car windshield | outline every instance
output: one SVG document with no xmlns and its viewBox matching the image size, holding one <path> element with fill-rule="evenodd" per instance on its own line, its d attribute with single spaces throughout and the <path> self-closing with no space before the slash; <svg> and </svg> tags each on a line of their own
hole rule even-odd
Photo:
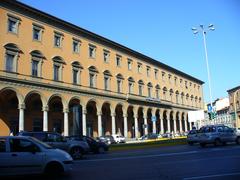
<svg viewBox="0 0 240 180">
<path fill-rule="evenodd" d="M 53 147 L 37 139 L 33 137 L 30 137 L 30 138 L 44 148 L 49 149 L 53 149 Z"/>
</svg>

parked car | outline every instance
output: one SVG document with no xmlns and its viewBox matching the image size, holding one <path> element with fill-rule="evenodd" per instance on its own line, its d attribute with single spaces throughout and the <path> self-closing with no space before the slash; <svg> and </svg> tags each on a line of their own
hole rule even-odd
<svg viewBox="0 0 240 180">
<path fill-rule="evenodd" d="M 112 137 L 113 137 L 115 142 L 118 143 L 125 143 L 126 141 L 125 137 L 124 137 L 121 135 L 112 135 Z"/>
<path fill-rule="evenodd" d="M 240 144 L 240 135 L 235 131 L 231 128 L 228 127 L 224 125 L 208 125 L 210 126 L 205 126 L 199 129 L 199 142 L 202 147 L 205 147 L 206 144 L 214 144 L 215 146 L 224 145 L 229 142 L 235 142 L 238 144 Z"/>
<path fill-rule="evenodd" d="M 187 142 L 189 145 L 193 145 L 194 143 L 198 143 L 199 142 L 198 131 L 196 130 L 190 130 L 188 133 L 187 138 Z"/>
<path fill-rule="evenodd" d="M 97 138 L 97 140 L 105 143 L 109 145 L 111 144 L 115 144 L 116 143 L 113 137 L 114 136 L 108 135 L 104 136 L 101 136 Z"/>
<path fill-rule="evenodd" d="M 71 141 L 83 141 L 87 142 L 90 148 L 90 151 L 94 153 L 102 153 L 108 151 L 109 149 L 108 145 L 105 143 L 100 141 L 96 141 L 96 140 L 90 137 L 86 136 L 78 137 L 80 136 L 69 136 L 71 137 L 67 137 L 65 138 Z"/>
<path fill-rule="evenodd" d="M 58 175 L 64 172 L 69 172 L 72 168 L 72 163 L 73 159 L 68 153 L 59 149 L 55 149 L 48 145 L 32 137 L 14 136 L 5 136 L 7 137 L 0 136 L 0 166 L 0 177 L 2 176 L 15 175 L 40 174 L 44 173 L 54 175 Z"/>
<path fill-rule="evenodd" d="M 57 133 L 51 132 L 24 132 L 26 131 L 18 133 L 18 136 L 31 136 L 36 138 L 42 141 L 55 148 L 58 148 L 64 150 L 69 153 L 72 157 L 74 159 L 78 159 L 82 158 L 83 155 L 89 152 L 90 149 L 89 144 L 83 141 L 73 141 L 75 140 L 69 141 L 64 138 L 64 137 Z"/>
<path fill-rule="evenodd" d="M 143 135 L 143 136 L 138 139 L 140 140 L 144 140 L 153 139 L 157 139 L 159 135 L 154 133 L 149 133 L 151 134 Z"/>
<path fill-rule="evenodd" d="M 161 137 L 166 138 L 172 138 L 172 134 L 170 133 L 165 133 L 161 135 L 163 136 Z"/>
</svg>

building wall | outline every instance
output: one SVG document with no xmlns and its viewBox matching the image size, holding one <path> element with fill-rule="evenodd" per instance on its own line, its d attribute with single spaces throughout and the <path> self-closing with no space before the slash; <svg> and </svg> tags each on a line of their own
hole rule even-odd
<svg viewBox="0 0 240 180">
<path fill-rule="evenodd" d="M 203 108 L 202 82 L 201 81 L 166 65 L 159 64 L 144 55 L 138 55 L 138 53 L 108 40 L 97 35 L 92 34 L 88 37 L 86 36 L 87 32 L 82 33 L 76 30 L 70 30 L 72 25 L 32 9 L 16 2 L 1 1 L 0 6 L 0 19 L 1 23 L 0 30 L 0 56 L 2 60 L 0 62 L 0 76 L 3 83 L 2 88 L 11 87 L 17 89 L 20 94 L 16 93 L 19 101 L 22 99 L 22 103 L 29 92 L 34 88 L 39 87 L 38 92 L 40 93 L 43 106 L 48 105 L 48 101 L 53 94 L 54 90 L 60 94 L 62 99 L 63 109 L 67 108 L 70 100 L 73 94 L 87 100 L 82 104 L 86 105 L 93 95 L 95 99 L 104 97 L 111 105 L 111 110 L 121 101 L 125 103 L 127 107 L 122 107 L 126 109 L 131 105 L 130 100 L 134 101 L 135 104 L 139 106 L 143 104 L 147 107 L 156 107 L 167 106 L 171 108 L 177 108 L 184 111 Z M 5 46 L 10 43 L 14 44 L 20 49 L 17 60 L 17 69 L 16 73 L 11 73 L 6 71 L 6 55 L 7 49 Z M 32 71 L 32 57 L 31 52 L 38 50 L 43 55 L 41 69 L 41 77 L 33 77 L 31 73 Z M 62 81 L 53 81 L 53 57 L 59 56 L 64 61 L 62 73 Z M 73 84 L 72 76 L 73 70 L 72 62 L 77 61 L 81 65 L 79 78 L 80 84 Z M 93 66 L 97 69 L 96 88 L 89 88 L 89 67 Z M 16 34 L 8 31 L 8 20 L 13 17 L 19 21 L 18 30 Z M 40 41 L 33 40 L 33 26 L 37 26 L 42 28 L 42 35 Z M 104 90 L 104 73 L 107 69 L 110 73 L 110 90 Z M 57 32 L 63 36 L 61 48 L 54 46 L 54 33 Z M 122 93 L 117 93 L 117 74 L 121 74 L 124 78 L 122 82 Z M 73 53 L 73 39 L 78 39 L 80 43 L 80 53 Z M 96 54 L 95 58 L 89 57 L 89 45 L 96 46 Z M 139 96 L 138 80 L 144 81 L 143 95 Z M 103 54 L 104 50 L 110 51 L 109 62 L 105 63 L 103 59 Z M 129 76 L 134 80 L 132 93 L 128 92 Z M 152 96 L 148 100 L 147 83 L 152 83 Z M 116 56 L 121 55 L 121 67 L 116 66 Z M 156 99 L 155 88 L 159 84 L 160 98 Z M 132 69 L 128 71 L 128 59 L 132 59 Z M 140 74 L 137 67 L 140 62 L 142 65 L 142 71 Z M 101 103 L 96 103 L 98 111 L 101 111 Z M 29 122 L 26 126 L 27 131 L 32 128 Z M 154 73 L 155 68 L 159 72 L 156 78 Z M 147 75 L 147 67 L 151 69 L 148 77 Z M 176 99 L 176 93 L 179 93 L 179 100 Z M 164 97 L 164 90 L 166 90 L 166 100 Z M 9 79 L 16 82 L 14 83 L 9 83 Z M 28 82 L 28 86 L 20 85 Z M 46 86 L 51 86 L 51 90 L 47 89 Z M 95 124 L 93 129 L 98 129 Z M 66 88 L 66 92 L 60 89 Z M 184 101 L 181 100 L 182 93 Z M 112 126 L 108 124 L 108 129 Z M 24 8 L 28 9 L 27 12 Z"/>
</svg>

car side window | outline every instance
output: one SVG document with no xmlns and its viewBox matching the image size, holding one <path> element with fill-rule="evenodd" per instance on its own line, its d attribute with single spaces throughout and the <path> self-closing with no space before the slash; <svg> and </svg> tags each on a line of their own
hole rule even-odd
<svg viewBox="0 0 240 180">
<path fill-rule="evenodd" d="M 10 139 L 10 151 L 13 152 L 32 152 L 34 149 L 37 153 L 38 152 L 40 151 L 38 147 L 30 141 L 29 140 L 21 139 Z"/>
<path fill-rule="evenodd" d="M 224 132 L 223 127 L 222 128 L 221 126 L 217 128 L 218 132 L 223 132 L 223 130 Z"/>
<path fill-rule="evenodd" d="M 46 134 L 44 133 L 34 133 L 33 136 L 34 137 L 39 140 L 45 142 L 46 140 Z"/>
<path fill-rule="evenodd" d="M 0 139 L 0 152 L 6 152 L 6 139 Z"/>
<path fill-rule="evenodd" d="M 62 141 L 62 137 L 60 135 L 56 134 L 47 134 L 48 143 L 49 142 L 61 142 Z"/>
</svg>

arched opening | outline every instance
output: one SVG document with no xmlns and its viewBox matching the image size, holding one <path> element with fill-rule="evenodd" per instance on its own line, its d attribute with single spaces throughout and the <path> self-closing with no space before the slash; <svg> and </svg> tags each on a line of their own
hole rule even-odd
<svg viewBox="0 0 240 180">
<path fill-rule="evenodd" d="M 71 99 L 69 103 L 69 135 L 78 136 L 82 136 L 83 134 L 82 117 L 82 106 L 80 104 L 80 100 L 78 99 Z"/>
<path fill-rule="evenodd" d="M 160 134 L 161 131 L 160 126 L 161 126 L 160 123 L 160 116 L 159 111 L 161 110 L 157 109 L 156 112 L 155 117 L 156 115 L 156 133 L 159 134 Z"/>
<path fill-rule="evenodd" d="M 179 115 L 181 113 L 177 112 L 176 115 L 176 123 L 177 133 L 180 133 L 180 122 L 181 124 L 180 120 Z"/>
<path fill-rule="evenodd" d="M 102 107 L 102 129 L 103 133 L 101 134 L 105 135 L 109 135 L 112 134 L 111 126 L 112 128 L 111 113 L 110 104 L 108 103 L 104 103 Z"/>
<path fill-rule="evenodd" d="M 25 113 L 25 128 L 23 128 L 27 131 L 43 131 L 43 120 L 42 103 L 41 98 L 39 94 L 35 93 L 32 93 L 28 95 L 25 100 L 25 104 L 26 108 Z"/>
<path fill-rule="evenodd" d="M 168 128 L 167 125 L 168 127 L 167 123 L 168 119 L 167 121 L 167 111 L 164 111 L 163 114 L 163 126 L 164 132 L 165 134 L 168 130 Z"/>
<path fill-rule="evenodd" d="M 7 89 L 1 92 L 0 93 L 0 125 L 1 129 L 0 132 L 0 136 L 6 136 L 10 134 L 11 131 L 14 135 L 18 133 L 19 131 L 19 117 L 18 104 L 19 104 L 17 96 L 15 91 Z"/>
<path fill-rule="evenodd" d="M 98 137 L 98 123 L 97 119 L 98 119 L 97 115 L 97 111 L 96 102 L 94 101 L 90 101 L 87 103 L 87 107 L 86 124 L 86 128 L 87 126 L 86 132 L 87 136 L 94 137 Z"/>
<path fill-rule="evenodd" d="M 174 118 L 173 114 L 173 110 L 170 114 L 170 132 L 171 134 L 174 130 L 174 122 L 173 118 Z"/>
<path fill-rule="evenodd" d="M 120 104 L 118 104 L 115 109 L 116 117 L 115 116 L 116 122 L 116 133 L 120 135 L 124 135 L 124 127 L 123 114 L 122 105 Z"/>
<path fill-rule="evenodd" d="M 153 131 L 153 124 L 151 119 L 152 117 L 152 109 L 148 109 L 147 112 L 147 119 L 148 133 L 152 133 Z"/>
<path fill-rule="evenodd" d="M 48 127 L 49 131 L 57 132 L 62 134 L 64 130 L 64 121 L 63 106 L 61 97 L 57 96 L 55 96 L 51 98 L 48 104 L 49 108 L 49 114 Z"/>
<path fill-rule="evenodd" d="M 128 137 L 133 138 L 135 137 L 135 132 L 134 117 L 133 106 L 129 106 L 127 110 L 127 117 L 128 131 Z"/>
<path fill-rule="evenodd" d="M 182 128 L 185 133 L 186 131 L 186 129 L 185 126 L 186 128 L 185 124 L 186 120 L 185 122 L 185 115 L 186 114 L 182 113 L 182 119 L 181 124 L 182 122 Z"/>
<path fill-rule="evenodd" d="M 139 135 L 138 137 L 140 137 L 144 135 L 144 131 L 145 127 L 144 122 L 143 109 L 141 106 L 138 110 L 138 127 L 139 131 L 138 129 Z"/>
</svg>

